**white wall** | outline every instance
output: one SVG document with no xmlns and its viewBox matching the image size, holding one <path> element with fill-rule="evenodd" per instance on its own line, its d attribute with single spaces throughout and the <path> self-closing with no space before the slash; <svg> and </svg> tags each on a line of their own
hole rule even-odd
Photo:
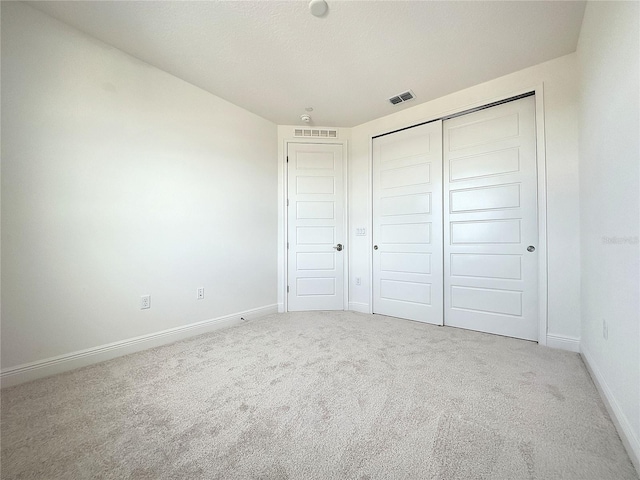
<svg viewBox="0 0 640 480">
<path fill-rule="evenodd" d="M 640 470 L 640 284 L 639 273 L 640 263 L 639 228 L 640 206 L 640 25 L 640 5 L 636 2 L 588 2 L 577 50 L 581 77 L 580 100 L 580 170 L 582 297 L 582 336 L 581 347 L 586 360 L 596 375 L 628 442 L 628 449 L 635 454 L 636 467 Z M 608 340 L 603 337 L 603 321 L 608 322 Z"/>
<path fill-rule="evenodd" d="M 548 272 L 549 345 L 572 349 L 577 349 L 580 332 L 579 215 L 577 133 L 577 60 L 574 53 L 414 107 L 352 128 L 349 177 L 350 233 L 350 304 L 352 309 L 367 311 L 369 307 L 370 249 L 370 230 L 367 237 L 355 237 L 355 227 L 369 226 L 371 216 L 370 207 L 370 144 L 372 136 L 440 117 L 476 105 L 511 96 L 515 93 L 544 83 L 544 100 L 547 172 Z M 362 286 L 355 286 L 354 277 L 363 277 Z"/>
<path fill-rule="evenodd" d="M 276 304 L 277 172 L 277 132 L 276 125 L 121 52 L 20 3 L 2 2 L 2 369 L 213 318 Z M 151 309 L 140 311 L 139 302 L 142 294 L 152 294 Z M 205 300 L 196 301 L 196 287 L 205 286 Z"/>
</svg>

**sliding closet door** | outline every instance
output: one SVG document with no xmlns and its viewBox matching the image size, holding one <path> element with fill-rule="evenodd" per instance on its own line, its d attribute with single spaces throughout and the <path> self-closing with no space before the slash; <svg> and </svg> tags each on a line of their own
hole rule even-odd
<svg viewBox="0 0 640 480">
<path fill-rule="evenodd" d="M 373 313 L 387 315 L 441 325 L 443 320 L 442 255 L 442 121 L 431 123 L 375 138 L 373 144 Z"/>
<path fill-rule="evenodd" d="M 444 121 L 444 271 L 445 325 L 532 340 L 538 339 L 537 244 L 537 194 L 535 112 L 535 97 L 529 97 Z"/>
</svg>

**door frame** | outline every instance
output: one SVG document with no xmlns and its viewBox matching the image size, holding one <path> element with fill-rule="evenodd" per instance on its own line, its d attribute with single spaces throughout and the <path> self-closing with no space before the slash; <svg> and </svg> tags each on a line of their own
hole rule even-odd
<svg viewBox="0 0 640 480">
<path fill-rule="evenodd" d="M 348 208 L 348 173 L 347 140 L 314 138 L 297 138 L 284 135 L 279 145 L 279 183 L 278 196 L 280 228 L 278 234 L 278 295 L 278 312 L 288 312 L 288 297 L 287 293 L 289 260 L 287 247 L 289 222 L 287 206 L 288 180 L 287 157 L 289 144 L 321 144 L 338 145 L 342 147 L 343 169 L 343 184 L 344 216 L 343 267 L 344 283 L 343 292 L 343 310 L 348 310 L 349 290 L 349 249 Z M 291 132 L 296 127 L 290 127 Z"/>
<path fill-rule="evenodd" d="M 505 102 L 520 96 L 533 93 L 535 99 L 536 151 L 537 183 L 537 214 L 539 263 L 538 263 L 538 345 L 547 346 L 548 324 L 548 265 L 547 222 L 547 195 L 544 105 L 544 83 L 533 86 L 512 91 L 496 96 L 487 98 L 451 109 L 443 111 L 439 114 L 418 121 L 412 122 L 407 126 L 388 131 L 383 131 L 369 137 L 369 182 L 370 194 L 368 200 L 369 231 L 373 233 L 373 138 L 436 120 L 459 115 L 475 109 L 492 106 L 491 104 Z M 373 235 L 369 240 L 369 313 L 373 314 Z"/>
</svg>

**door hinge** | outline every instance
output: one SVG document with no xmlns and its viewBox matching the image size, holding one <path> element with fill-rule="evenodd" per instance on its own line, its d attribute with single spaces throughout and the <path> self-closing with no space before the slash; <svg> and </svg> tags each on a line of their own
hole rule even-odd
<svg viewBox="0 0 640 480">
<path fill-rule="evenodd" d="M 287 242 L 287 249 L 289 249 L 289 242 Z"/>
<path fill-rule="evenodd" d="M 287 293 L 289 293 L 290 289 L 289 285 L 288 287 L 287 285 Z"/>
<path fill-rule="evenodd" d="M 289 163 L 289 158 L 287 155 L 286 159 L 286 163 Z"/>
<path fill-rule="evenodd" d="M 288 208 L 289 204 L 289 199 L 287 199 L 286 201 L 286 205 Z"/>
</svg>

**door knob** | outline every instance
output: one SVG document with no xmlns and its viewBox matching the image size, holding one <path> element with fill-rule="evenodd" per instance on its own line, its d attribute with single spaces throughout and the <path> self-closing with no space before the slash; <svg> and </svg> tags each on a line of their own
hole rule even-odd
<svg viewBox="0 0 640 480">
<path fill-rule="evenodd" d="M 535 251 L 535 247 L 533 246 L 528 246 L 527 249 L 528 252 L 533 252 Z"/>
<path fill-rule="evenodd" d="M 374 250 L 378 250 L 378 246 L 376 245 L 374 245 L 373 248 Z"/>
<path fill-rule="evenodd" d="M 339 243 L 337 245 L 332 248 L 336 249 L 338 251 L 342 251 L 343 247 L 343 245 Z"/>
</svg>

